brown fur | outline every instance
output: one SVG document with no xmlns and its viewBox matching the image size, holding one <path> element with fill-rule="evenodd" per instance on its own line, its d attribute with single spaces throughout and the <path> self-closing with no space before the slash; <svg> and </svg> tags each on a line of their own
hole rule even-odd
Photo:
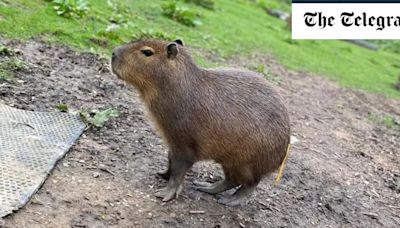
<svg viewBox="0 0 400 228">
<path fill-rule="evenodd" d="M 225 175 L 241 185 L 256 185 L 262 177 L 278 168 L 284 158 L 290 139 L 289 117 L 286 108 L 278 95 L 263 77 L 256 73 L 244 70 L 226 69 L 206 69 L 196 66 L 185 47 L 177 44 L 178 52 L 176 57 L 168 57 L 166 47 L 170 42 L 155 40 L 141 40 L 122 46 L 115 50 L 118 56 L 112 63 L 113 71 L 121 78 L 137 88 L 143 101 L 148 109 L 170 150 L 169 155 L 170 162 L 175 159 L 188 161 L 190 165 L 197 161 L 204 160 L 213 160 L 222 165 Z M 154 51 L 154 55 L 146 58 L 140 50 L 144 47 L 151 47 Z"/>
</svg>

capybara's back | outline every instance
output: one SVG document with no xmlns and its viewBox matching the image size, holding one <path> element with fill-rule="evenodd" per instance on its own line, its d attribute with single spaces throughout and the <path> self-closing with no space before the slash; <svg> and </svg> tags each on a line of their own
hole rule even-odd
<svg viewBox="0 0 400 228">
<path fill-rule="evenodd" d="M 169 168 L 161 176 L 169 180 L 167 187 L 155 194 L 167 201 L 177 196 L 182 189 L 183 178 L 186 172 L 196 161 L 205 160 L 213 160 L 222 165 L 226 178 L 218 183 L 196 182 L 197 188 L 202 191 L 214 194 L 236 187 L 240 188 L 230 197 L 221 198 L 219 202 L 229 205 L 237 205 L 248 195 L 252 192 L 263 176 L 277 169 L 285 157 L 290 138 L 290 127 L 288 113 L 281 99 L 263 76 L 247 70 L 229 69 L 204 69 L 196 66 L 180 40 L 175 42 L 153 41 L 141 41 L 116 49 L 113 59 L 113 70 L 118 76 L 131 83 L 137 88 L 153 119 L 169 147 Z"/>
<path fill-rule="evenodd" d="M 249 71 L 220 70 L 214 69 L 206 72 L 203 76 L 198 78 L 198 85 L 193 87 L 194 91 L 193 108 L 189 113 L 192 117 L 193 125 L 191 133 L 197 138 L 201 159 L 212 159 L 221 164 L 226 170 L 235 174 L 235 179 L 241 183 L 257 183 L 262 176 L 277 169 L 285 156 L 290 139 L 290 130 L 288 113 L 280 98 L 263 77 Z"/>
</svg>

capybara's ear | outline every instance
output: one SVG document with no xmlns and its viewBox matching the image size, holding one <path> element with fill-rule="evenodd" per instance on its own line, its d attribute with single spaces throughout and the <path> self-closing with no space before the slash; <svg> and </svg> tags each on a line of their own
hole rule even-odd
<svg viewBox="0 0 400 228">
<path fill-rule="evenodd" d="M 178 43 L 172 42 L 168 44 L 167 47 L 167 52 L 168 58 L 172 58 L 172 59 L 176 57 L 178 53 L 178 49 L 177 44 Z"/>
<path fill-rule="evenodd" d="M 182 46 L 184 46 L 184 44 L 182 40 L 180 39 L 176 39 L 174 42 Z"/>
</svg>

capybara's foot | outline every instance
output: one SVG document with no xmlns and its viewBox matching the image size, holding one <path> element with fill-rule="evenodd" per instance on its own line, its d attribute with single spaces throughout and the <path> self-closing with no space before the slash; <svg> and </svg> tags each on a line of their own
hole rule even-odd
<svg viewBox="0 0 400 228">
<path fill-rule="evenodd" d="M 193 162 L 181 157 L 174 157 L 176 158 L 170 160 L 168 171 L 166 172 L 166 176 L 169 176 L 169 180 L 167 186 L 157 192 L 156 192 L 155 196 L 161 198 L 163 202 L 169 201 L 175 198 L 177 198 L 183 189 L 183 180 L 186 172 L 193 164 Z M 177 154 L 177 152 L 174 153 Z"/>
<path fill-rule="evenodd" d="M 247 203 L 248 198 L 250 198 L 250 197 L 253 192 L 255 188 L 255 184 L 254 186 L 241 186 L 234 194 L 229 196 L 225 196 L 221 197 L 218 201 L 218 203 L 228 206 L 239 206 Z"/>
<path fill-rule="evenodd" d="M 159 190 L 155 193 L 155 196 L 159 198 L 162 198 L 162 201 L 165 202 L 169 201 L 175 198 L 177 198 L 182 191 L 183 187 L 182 185 L 174 186 L 169 186 L 168 184 L 168 186 Z"/>
<path fill-rule="evenodd" d="M 232 188 L 236 187 L 237 185 L 233 183 L 233 182 L 226 179 L 223 180 L 215 183 L 214 183 L 195 181 L 192 183 L 196 186 L 195 187 L 196 190 L 211 194 L 215 194 L 223 192 Z"/>
</svg>

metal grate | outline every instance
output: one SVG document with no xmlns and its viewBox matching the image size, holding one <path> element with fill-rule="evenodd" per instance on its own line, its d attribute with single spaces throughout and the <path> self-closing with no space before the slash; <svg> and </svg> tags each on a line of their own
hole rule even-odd
<svg viewBox="0 0 400 228">
<path fill-rule="evenodd" d="M 25 205 L 31 197 L 39 188 L 42 184 L 59 159 L 64 156 L 69 149 L 78 138 L 84 130 L 85 126 L 78 116 L 73 115 L 66 113 L 53 113 L 24 111 L 0 104 L 0 219 Z"/>
</svg>

